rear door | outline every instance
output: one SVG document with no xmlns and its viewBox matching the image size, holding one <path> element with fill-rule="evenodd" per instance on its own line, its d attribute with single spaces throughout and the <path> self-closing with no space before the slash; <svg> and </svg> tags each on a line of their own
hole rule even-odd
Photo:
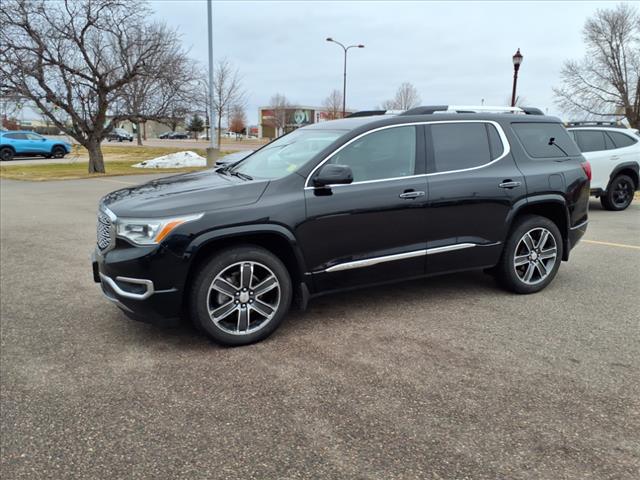
<svg viewBox="0 0 640 480">
<path fill-rule="evenodd" d="M 606 189 L 609 179 L 610 174 L 616 165 L 620 157 L 614 152 L 615 146 L 611 139 L 603 130 L 579 129 L 574 129 L 572 133 L 577 145 L 584 156 L 590 163 L 592 171 L 591 189 Z"/>
<path fill-rule="evenodd" d="M 509 144 L 500 124 L 488 121 L 463 120 L 432 123 L 426 130 L 429 199 L 427 211 L 427 270 L 429 274 L 483 267 L 495 265 L 498 261 L 507 232 L 507 218 L 514 202 L 526 194 L 524 179 L 511 156 Z"/>
<path fill-rule="evenodd" d="M 387 127 L 363 134 L 342 146 L 326 162 L 347 165 L 353 170 L 354 180 L 352 184 L 317 188 L 311 187 L 313 175 L 305 190 L 307 220 L 296 230 L 308 267 L 312 271 L 315 285 L 318 290 L 330 290 L 423 275 L 425 270 L 425 208 L 427 196 L 427 186 L 424 174 L 424 138 L 422 126 L 404 126 Z"/>
</svg>

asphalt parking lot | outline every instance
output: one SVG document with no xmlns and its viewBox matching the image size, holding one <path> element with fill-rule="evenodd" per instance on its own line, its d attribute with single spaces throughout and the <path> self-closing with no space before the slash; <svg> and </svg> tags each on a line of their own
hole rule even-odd
<svg viewBox="0 0 640 480">
<path fill-rule="evenodd" d="M 188 327 L 164 329 L 128 320 L 102 296 L 91 275 L 89 255 L 95 241 L 95 212 L 98 198 L 109 191 L 144 179 L 140 176 L 40 183 L 0 181 L 1 401 L 1 472 L 4 479 L 224 478 L 519 479 L 638 479 L 640 467 L 640 200 L 621 213 L 604 212 L 593 199 L 589 232 L 547 290 L 533 296 L 517 296 L 498 289 L 490 277 L 477 273 L 460 274 L 325 297 L 313 301 L 307 313 L 294 312 L 277 333 L 263 343 L 236 349 L 220 348 Z"/>
</svg>

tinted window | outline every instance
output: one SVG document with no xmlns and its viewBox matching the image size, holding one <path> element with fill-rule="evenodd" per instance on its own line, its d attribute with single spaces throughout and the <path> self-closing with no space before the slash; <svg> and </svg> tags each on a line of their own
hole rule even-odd
<svg viewBox="0 0 640 480">
<path fill-rule="evenodd" d="M 498 133 L 496 129 L 493 125 L 489 124 L 485 124 L 487 129 L 488 134 L 492 160 L 498 158 L 504 152 L 504 148 L 502 142 Z"/>
<path fill-rule="evenodd" d="M 491 160 L 487 130 L 484 123 L 452 123 L 450 124 L 432 124 L 431 128 L 435 167 L 436 172 L 452 171 L 480 166 L 487 163 Z"/>
<path fill-rule="evenodd" d="M 347 165 L 353 170 L 354 182 L 407 176 L 415 174 L 416 138 L 416 131 L 414 126 L 404 126 L 385 129 L 366 135 L 350 144 L 332 156 L 328 163 Z"/>
<path fill-rule="evenodd" d="M 602 151 L 607 149 L 605 142 L 605 136 L 602 131 L 588 130 L 582 131 L 574 131 L 574 135 L 576 139 L 576 142 L 582 152 Z"/>
<path fill-rule="evenodd" d="M 558 123 L 513 123 L 512 127 L 522 144 L 527 153 L 534 158 L 553 158 L 580 155 L 580 153 L 564 128 Z"/>
<path fill-rule="evenodd" d="M 37 134 L 31 133 L 29 133 L 25 136 L 30 140 L 35 140 L 39 141 L 43 139 L 43 137 Z"/>
<path fill-rule="evenodd" d="M 23 139 L 23 140 L 27 138 L 25 133 L 11 133 L 5 135 L 6 138 L 17 139 Z"/>
<path fill-rule="evenodd" d="M 638 142 L 631 137 L 622 133 L 610 131 L 606 133 L 610 136 L 614 143 L 616 148 L 621 148 L 633 145 Z"/>
</svg>

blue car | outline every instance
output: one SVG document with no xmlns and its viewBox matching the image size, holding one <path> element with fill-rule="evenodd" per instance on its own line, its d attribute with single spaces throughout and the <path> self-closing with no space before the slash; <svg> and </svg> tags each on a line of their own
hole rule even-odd
<svg viewBox="0 0 640 480">
<path fill-rule="evenodd" d="M 64 141 L 58 139 L 52 140 L 30 131 L 2 131 L 0 134 L 0 160 L 5 161 L 11 160 L 16 156 L 43 156 L 47 158 L 62 158 L 67 154 L 71 152 L 71 145 Z"/>
</svg>

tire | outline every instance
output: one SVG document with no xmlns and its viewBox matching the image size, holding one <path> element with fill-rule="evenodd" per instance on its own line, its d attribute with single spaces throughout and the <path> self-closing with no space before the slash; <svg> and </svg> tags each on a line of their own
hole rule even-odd
<svg viewBox="0 0 640 480">
<path fill-rule="evenodd" d="M 506 242 L 500 261 L 496 268 L 498 280 L 503 287 L 515 293 L 528 294 L 537 292 L 545 288 L 554 278 L 559 268 L 563 254 L 563 240 L 557 225 L 548 218 L 535 215 L 527 215 L 517 219 Z"/>
<path fill-rule="evenodd" d="M 51 152 L 51 156 L 54 158 L 64 158 L 64 157 L 67 153 L 65 148 L 60 146 L 54 146 Z"/>
<path fill-rule="evenodd" d="M 3 161 L 9 161 L 13 160 L 15 154 L 12 148 L 5 147 L 5 148 L 0 149 L 0 160 Z"/>
<path fill-rule="evenodd" d="M 612 211 L 620 211 L 624 210 L 632 203 L 635 189 L 635 185 L 632 178 L 626 175 L 617 175 L 610 183 L 607 188 L 607 190 L 600 198 L 601 204 L 604 209 Z"/>
<path fill-rule="evenodd" d="M 283 263 L 270 252 L 258 246 L 246 245 L 225 250 L 208 260 L 196 275 L 189 293 L 189 302 L 191 317 L 196 327 L 204 331 L 217 343 L 230 346 L 238 346 L 252 343 L 265 339 L 279 326 L 289 309 L 292 298 L 292 286 L 289 274 Z M 262 285 L 262 294 L 258 292 Z"/>
</svg>

